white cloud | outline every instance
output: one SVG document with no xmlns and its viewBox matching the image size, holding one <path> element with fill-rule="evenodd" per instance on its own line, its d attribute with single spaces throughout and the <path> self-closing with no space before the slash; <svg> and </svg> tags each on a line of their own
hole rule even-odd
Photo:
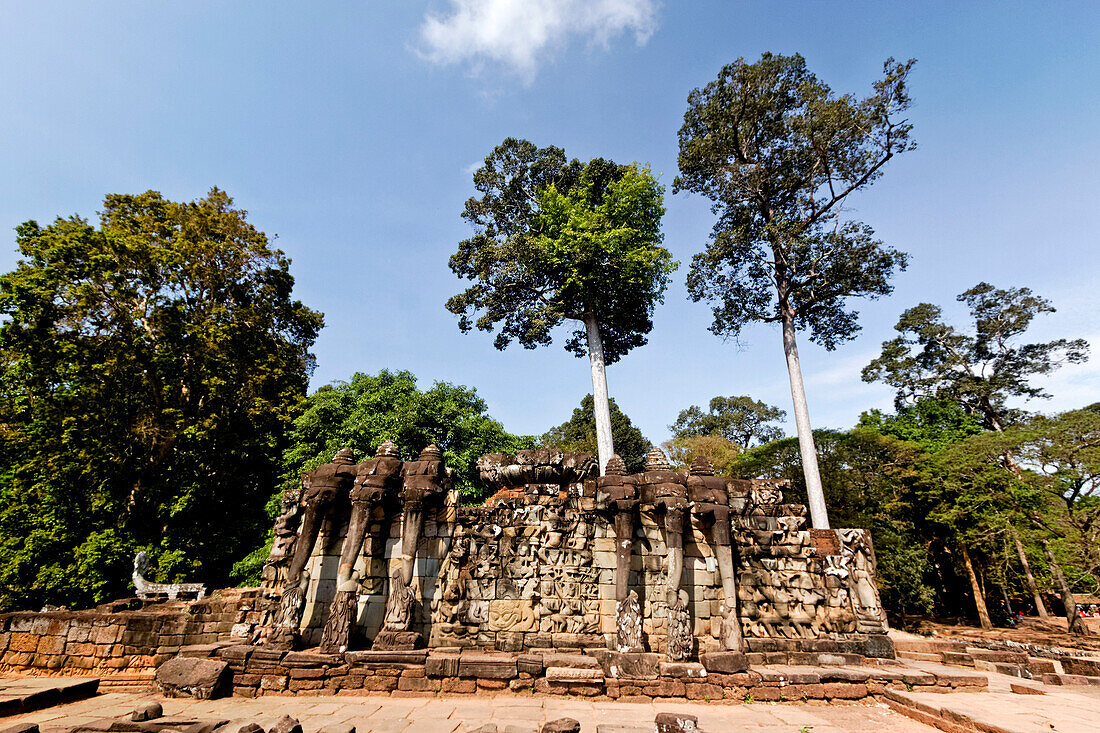
<svg viewBox="0 0 1100 733">
<path fill-rule="evenodd" d="M 621 34 L 632 32 L 638 45 L 644 44 L 655 30 L 658 0 L 450 0 L 450 9 L 442 14 L 428 13 L 421 28 L 422 56 L 435 63 L 443 65 L 469 63 L 476 72 L 487 63 L 502 66 L 529 82 L 533 80 L 539 64 L 573 36 L 583 37 L 590 42 L 606 46 L 611 39 Z"/>
</svg>

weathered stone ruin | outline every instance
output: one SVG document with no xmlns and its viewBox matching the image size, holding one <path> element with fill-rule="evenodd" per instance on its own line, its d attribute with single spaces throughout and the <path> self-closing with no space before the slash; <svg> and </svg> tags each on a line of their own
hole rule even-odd
<svg viewBox="0 0 1100 733">
<path fill-rule="evenodd" d="M 275 649 L 319 647 L 322 652 L 368 649 L 394 651 L 431 647 L 478 648 L 512 652 L 540 649 L 606 648 L 621 653 L 652 651 L 681 662 L 705 653 L 746 651 L 746 639 L 847 639 L 878 649 L 889 645 L 875 581 L 875 559 L 868 534 L 862 530 L 808 530 L 805 506 L 783 503 L 783 482 L 716 477 L 704 458 L 684 472 L 672 471 L 660 449 L 650 451 L 645 472 L 626 476 L 621 459 L 613 459 L 602 477 L 591 455 L 548 450 L 482 456 L 478 465 L 481 482 L 495 493 L 483 506 L 461 507 L 438 448 L 430 445 L 415 461 L 401 462 L 395 445 L 383 443 L 375 457 L 357 464 L 342 450 L 332 462 L 303 475 L 303 489 L 286 493 L 262 587 L 269 604 L 265 619 L 254 631 L 254 641 Z"/>
<path fill-rule="evenodd" d="M 985 679 L 950 678 L 865 662 L 894 658 L 875 582 L 875 557 L 864 530 L 808 530 L 805 506 L 783 502 L 783 482 L 719 478 L 704 459 L 679 472 L 654 448 L 642 473 L 629 474 L 616 456 L 601 477 L 592 455 L 549 450 L 485 455 L 477 463 L 481 483 L 493 496 L 481 506 L 462 506 L 439 448 L 429 446 L 413 461 L 403 461 L 395 444 L 383 443 L 372 457 L 357 463 L 347 449 L 302 477 L 301 488 L 285 492 L 261 589 L 218 591 L 197 601 L 166 601 L 152 607 L 0 616 L 0 669 L 106 674 L 118 670 L 147 679 L 158 668 L 157 683 L 176 694 L 239 694 L 437 692 L 469 694 L 504 689 L 560 694 L 718 699 L 859 698 L 894 685 L 970 686 Z"/>
</svg>

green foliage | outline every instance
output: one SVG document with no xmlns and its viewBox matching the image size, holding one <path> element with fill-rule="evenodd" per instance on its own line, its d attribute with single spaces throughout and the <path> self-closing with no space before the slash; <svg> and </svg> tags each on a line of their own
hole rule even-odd
<svg viewBox="0 0 1100 733">
<path fill-rule="evenodd" d="M 785 418 L 786 412 L 776 407 L 753 399 L 746 395 L 711 398 L 707 412 L 694 405 L 680 412 L 675 422 L 669 426 L 675 439 L 696 436 L 720 435 L 741 448 L 749 448 L 754 440 L 761 444 L 782 438 L 783 432 L 780 427 L 770 424 Z"/>
<path fill-rule="evenodd" d="M 735 338 L 749 322 L 791 320 L 810 328 L 812 339 L 829 350 L 858 333 L 857 312 L 844 309 L 848 297 L 877 297 L 891 292 L 890 276 L 908 263 L 906 255 L 882 244 L 865 223 L 840 220 L 841 204 L 848 195 L 873 183 L 893 156 L 912 149 L 909 123 L 896 117 L 910 106 L 906 81 L 914 61 L 900 64 L 889 58 L 872 94 L 861 100 L 850 95 L 838 96 L 806 68 L 803 57 L 765 54 L 753 65 L 741 59 L 724 67 L 715 81 L 691 92 L 679 138 L 679 175 L 674 182 L 674 191 L 689 190 L 711 198 L 718 219 L 706 250 L 694 257 L 687 281 L 690 297 L 713 303 L 713 333 Z"/>
<path fill-rule="evenodd" d="M 330 461 L 338 450 L 348 447 L 358 461 L 374 456 L 379 445 L 388 440 L 397 445 L 403 459 L 414 460 L 425 447 L 434 443 L 442 450 L 446 464 L 453 470 L 455 483 L 464 503 L 475 503 L 485 498 L 475 483 L 477 458 L 485 453 L 500 452 L 510 453 L 535 446 L 534 437 L 512 435 L 487 414 L 487 406 L 474 389 L 438 381 L 426 390 L 418 389 L 416 377 L 411 372 L 382 370 L 376 376 L 356 372 L 349 381 L 322 386 L 307 398 L 304 408 L 289 430 L 289 446 L 284 454 L 279 489 L 268 501 L 268 517 L 275 519 L 281 491 L 300 487 L 302 473 Z M 257 585 L 273 539 L 269 533 L 265 544 L 257 546 L 233 566 L 234 581 L 241 585 Z"/>
<path fill-rule="evenodd" d="M 897 414 L 891 415 L 876 409 L 860 414 L 859 426 L 915 444 L 929 453 L 937 453 L 948 446 L 965 438 L 982 432 L 983 428 L 979 420 L 969 413 L 957 402 L 932 398 L 924 398 L 912 405 L 899 407 Z"/>
<path fill-rule="evenodd" d="M 1046 521 L 1056 538 L 1055 547 L 1059 554 L 1068 560 L 1066 574 L 1071 577 L 1071 586 L 1096 594 L 1100 588 L 1100 415 L 1090 407 L 1049 417 L 1039 416 L 1022 425 L 1008 431 L 1014 453 L 1022 465 L 1027 468 L 1024 479 L 1044 496 L 1050 506 L 1045 513 Z"/>
<path fill-rule="evenodd" d="M 661 243 L 660 221 L 663 215 L 663 190 L 646 166 L 617 164 L 598 158 L 583 164 L 576 159 L 567 162 L 563 149 L 551 147 L 540 149 L 527 141 L 508 138 L 493 151 L 473 177 L 482 198 L 469 198 L 463 216 L 478 233 L 461 243 L 449 263 L 454 273 L 476 283 L 447 301 L 447 309 L 460 316 L 460 330 L 497 331 L 495 346 L 502 350 L 515 339 L 526 349 L 550 344 L 553 330 L 565 320 L 581 320 L 592 315 L 598 321 L 607 363 L 614 363 L 631 349 L 647 342 L 654 306 L 662 300 L 671 273 L 678 265 Z M 565 347 L 578 356 L 588 355 L 585 329 L 575 330 Z"/>
<path fill-rule="evenodd" d="M 0 466 L 0 608 L 37 607 L 45 603 L 82 606 L 127 593 L 133 553 L 144 548 L 159 561 L 158 579 L 193 579 L 215 584 L 226 580 L 231 560 L 263 534 L 267 520 L 263 509 L 277 474 L 284 433 L 304 397 L 312 360 L 309 350 L 322 324 L 322 315 L 293 300 L 288 260 L 221 190 L 213 189 L 205 198 L 189 203 L 168 202 L 158 193 L 106 196 L 98 227 L 74 215 L 44 227 L 30 220 L 16 229 L 21 258 L 15 270 L 0 277 Z"/>
<path fill-rule="evenodd" d="M 539 438 L 540 445 L 548 447 L 555 447 L 563 450 L 586 452 L 596 455 L 596 432 L 593 396 L 589 394 L 582 399 L 579 407 L 574 409 L 570 420 L 551 429 Z M 634 473 L 644 470 L 646 455 L 652 445 L 641 432 L 620 409 L 613 399 L 609 399 L 612 434 L 616 452 L 626 464 L 628 473 Z"/>
<path fill-rule="evenodd" d="M 502 425 L 487 414 L 487 406 L 474 389 L 438 381 L 426 390 L 418 389 L 414 375 L 407 371 L 392 372 L 384 370 L 375 375 L 355 373 L 349 381 L 324 386 L 309 396 L 302 414 L 294 421 L 290 434 L 290 445 L 284 456 L 283 489 L 300 486 L 300 473 L 330 461 L 340 448 L 350 448 L 358 461 L 373 456 L 378 446 L 386 440 L 394 441 L 405 460 L 414 460 L 422 449 L 433 443 L 442 450 L 447 464 L 454 471 L 456 486 L 468 502 L 480 498 L 474 485 L 477 457 L 490 452 L 510 452 L 534 446 L 533 438 L 508 434 Z"/>
<path fill-rule="evenodd" d="M 1031 378 L 1049 373 L 1064 363 L 1081 363 L 1087 359 L 1087 343 L 1083 340 L 1059 339 L 1045 343 L 1015 344 L 1037 315 L 1055 312 L 1049 301 L 1034 295 L 1028 288 L 996 289 L 984 282 L 959 295 L 957 300 L 967 305 L 974 323 L 973 334 L 965 333 L 946 323 L 938 306 L 923 303 L 904 311 L 895 327 L 902 335 L 883 343 L 881 355 L 865 367 L 862 374 L 864 381 L 883 381 L 896 389 L 895 403 L 899 407 L 930 397 L 958 401 L 969 413 L 980 417 L 985 427 L 998 431 L 1021 417 L 1021 412 L 1006 407 L 1006 400 L 1013 397 L 1029 399 L 1049 397 L 1044 391 L 1030 383 Z"/>
<path fill-rule="evenodd" d="M 741 447 L 720 434 L 690 435 L 674 438 L 665 442 L 661 446 L 669 457 L 671 463 L 676 470 L 687 469 L 698 456 L 703 456 L 711 463 L 716 475 L 731 475 L 740 457 Z"/>
</svg>

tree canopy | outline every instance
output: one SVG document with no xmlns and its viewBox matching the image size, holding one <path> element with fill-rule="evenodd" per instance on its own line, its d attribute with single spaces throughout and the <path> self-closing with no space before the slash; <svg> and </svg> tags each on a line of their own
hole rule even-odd
<svg viewBox="0 0 1100 733">
<path fill-rule="evenodd" d="M 671 273 L 678 265 L 661 245 L 662 189 L 646 166 L 620 165 L 597 157 L 585 164 L 576 159 L 567 161 L 562 148 L 538 148 L 528 141 L 509 138 L 494 150 L 474 175 L 474 183 L 482 197 L 468 199 L 463 216 L 476 229 L 476 235 L 462 242 L 449 262 L 454 273 L 476 283 L 447 301 L 447 309 L 460 316 L 459 325 L 464 332 L 475 328 L 489 332 L 498 329 L 494 345 L 500 350 L 516 339 L 525 349 L 550 344 L 553 330 L 567 320 L 581 320 L 590 313 L 598 320 L 607 364 L 616 362 L 632 348 L 644 344 L 652 325 L 652 311 L 662 300 Z M 585 330 L 576 329 L 565 347 L 578 356 L 588 355 Z"/>
<path fill-rule="evenodd" d="M 676 420 L 669 428 L 675 438 L 720 435 L 741 448 L 749 448 L 754 441 L 760 444 L 779 439 L 783 434 L 782 428 L 772 424 L 782 419 L 787 415 L 785 411 L 745 395 L 725 397 L 718 396 L 711 399 L 706 413 L 695 404 L 680 412 Z"/>
<path fill-rule="evenodd" d="M 143 548 L 159 561 L 160 580 L 192 579 L 217 584 L 227 578 L 232 560 L 261 536 L 268 521 L 263 510 L 278 472 L 285 429 L 300 407 L 314 359 L 309 351 L 322 324 L 322 315 L 293 299 L 289 261 L 223 192 L 215 188 L 204 198 L 188 203 L 169 202 L 156 192 L 106 196 L 98 227 L 75 215 L 44 226 L 30 220 L 17 228 L 18 266 L 0 278 L 0 452 L 4 474 L 0 484 L 0 608 L 49 604 L 83 605 L 126 594 L 134 552 Z"/>
<path fill-rule="evenodd" d="M 592 395 L 588 394 L 582 399 L 579 407 L 574 410 L 570 419 L 564 423 L 548 430 L 539 440 L 543 446 L 554 447 L 564 450 L 588 452 L 595 454 L 596 448 L 596 431 L 594 413 L 594 401 Z M 651 445 L 638 428 L 633 425 L 629 417 L 619 409 L 614 399 L 609 399 L 612 432 L 617 454 L 621 457 L 626 465 L 628 473 L 635 473 L 644 470 L 646 457 Z"/>
<path fill-rule="evenodd" d="M 891 293 L 890 274 L 906 266 L 907 256 L 879 242 L 868 225 L 842 218 L 842 202 L 852 193 L 877 181 L 889 159 L 916 146 L 910 139 L 911 124 L 899 117 L 909 106 L 907 77 L 914 62 L 898 63 L 887 59 L 882 76 L 869 97 L 839 96 L 807 69 L 803 57 L 765 54 L 752 65 L 740 59 L 724 67 L 714 82 L 691 92 L 679 138 L 679 175 L 674 182 L 674 191 L 689 190 L 710 198 L 718 218 L 706 250 L 694 256 L 687 280 L 691 298 L 713 303 L 713 333 L 735 338 L 748 323 L 792 319 L 811 331 L 811 339 L 829 349 L 858 333 L 857 313 L 844 307 L 848 297 L 875 297 Z"/>
<path fill-rule="evenodd" d="M 1047 374 L 1063 364 L 1081 363 L 1087 359 L 1088 344 L 1082 339 L 1059 339 L 1044 343 L 1019 344 L 1018 340 L 1027 330 L 1036 316 L 1055 311 L 1049 301 L 1034 295 L 1029 288 L 998 289 L 983 281 L 956 298 L 966 304 L 974 323 L 972 334 L 961 331 L 944 321 L 941 307 L 924 302 L 905 311 L 894 328 L 901 334 L 882 344 L 882 354 L 865 367 L 862 374 L 864 381 L 883 381 L 896 389 L 895 404 L 900 407 L 929 397 L 956 400 L 971 414 L 979 417 L 987 428 L 1001 430 L 1023 414 L 1006 406 L 1009 398 L 1044 398 L 1049 395 L 1029 381 L 1036 376 Z"/>
</svg>

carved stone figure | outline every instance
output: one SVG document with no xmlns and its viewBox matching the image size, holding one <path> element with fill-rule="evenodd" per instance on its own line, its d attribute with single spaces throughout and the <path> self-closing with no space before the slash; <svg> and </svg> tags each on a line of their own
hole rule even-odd
<svg viewBox="0 0 1100 733">
<path fill-rule="evenodd" d="M 414 604 L 407 603 L 410 597 L 415 601 L 416 594 L 412 587 L 417 550 L 422 530 L 425 506 L 436 504 L 450 486 L 450 470 L 444 465 L 442 453 L 434 443 L 423 450 L 416 461 L 403 463 L 402 472 L 403 481 L 401 490 L 402 510 L 401 551 L 401 567 L 395 570 L 391 577 L 390 594 L 383 629 L 374 640 L 373 649 L 408 649 L 421 644 L 423 640 L 412 628 Z M 400 620 L 407 624 L 402 628 L 396 628 Z"/>
<path fill-rule="evenodd" d="M 605 475 L 597 479 L 597 499 L 600 506 L 610 513 L 615 527 L 616 547 L 615 598 L 620 603 L 626 600 L 634 530 L 634 517 L 638 502 L 636 486 L 626 478 L 625 464 L 617 454 L 610 458 L 605 469 Z"/>
<path fill-rule="evenodd" d="M 616 628 L 617 634 L 616 651 L 622 653 L 644 652 L 642 632 L 642 613 L 637 593 L 631 589 L 624 599 L 618 602 L 616 608 Z"/>
<path fill-rule="evenodd" d="M 869 533 L 863 529 L 842 529 L 838 531 L 841 542 L 841 552 L 847 561 L 849 593 L 856 622 L 856 631 L 860 633 L 883 634 L 887 631 L 886 615 L 881 605 L 879 594 L 875 581 L 876 563 Z"/>
<path fill-rule="evenodd" d="M 350 634 L 358 606 L 358 582 L 352 582 L 353 568 L 363 548 L 366 531 L 375 508 L 391 502 L 399 489 L 402 464 L 396 444 L 386 440 L 377 449 L 375 457 L 358 465 L 350 493 L 351 511 L 347 534 L 343 543 L 337 575 L 337 587 L 341 588 L 329 609 L 330 617 L 322 634 L 321 651 L 346 650 L 350 641 Z M 378 552 L 378 546 L 382 544 L 382 538 L 373 538 L 368 547 L 372 556 Z M 351 618 L 347 619 L 350 610 Z"/>
<path fill-rule="evenodd" d="M 303 488 L 300 502 L 303 507 L 301 527 L 287 575 L 286 587 L 283 592 L 277 623 L 282 628 L 296 632 L 301 622 L 301 615 L 308 583 L 305 567 L 314 548 L 323 517 L 339 494 L 349 489 L 355 477 L 354 459 L 350 449 L 344 448 L 337 452 L 332 462 L 302 474 Z"/>
<path fill-rule="evenodd" d="M 326 624 L 323 631 L 320 649 L 321 653 L 341 653 L 348 650 L 352 630 L 358 610 L 359 572 L 353 570 L 348 578 L 338 586 L 330 606 Z"/>
<path fill-rule="evenodd" d="M 743 651 L 743 641 L 737 602 L 737 586 L 731 538 L 731 527 L 729 505 L 729 492 L 726 479 L 714 476 L 712 464 L 705 456 L 699 455 L 692 463 L 687 481 L 688 498 L 692 503 L 692 511 L 699 517 L 713 522 L 713 549 L 722 583 L 723 597 L 721 640 L 724 650 Z"/>
<path fill-rule="evenodd" d="M 694 646 L 694 638 L 687 593 L 681 589 L 669 607 L 668 612 L 668 643 L 667 654 L 672 661 L 682 661 L 690 659 Z"/>
<path fill-rule="evenodd" d="M 135 558 L 132 578 L 138 597 L 142 600 L 152 600 L 159 596 L 165 596 L 170 600 L 174 600 L 181 594 L 193 594 L 200 600 L 206 595 L 206 585 L 198 583 L 186 583 L 166 584 L 151 582 L 144 577 L 150 565 L 150 561 L 146 552 L 140 551 Z"/>
<path fill-rule="evenodd" d="M 401 569 L 395 569 L 391 576 L 391 587 L 386 606 L 382 630 L 390 632 L 405 632 L 410 630 L 414 618 L 413 614 L 416 601 L 416 596 L 411 586 L 406 583 Z"/>
<path fill-rule="evenodd" d="M 664 535 L 666 547 L 666 576 L 665 601 L 669 608 L 670 618 L 670 648 L 672 630 L 671 613 L 679 601 L 683 564 L 684 513 L 689 507 L 685 476 L 672 470 L 665 455 L 659 448 L 653 446 L 647 455 L 645 472 L 632 477 L 637 484 L 642 503 L 653 505 L 657 511 L 664 514 Z M 686 601 L 681 612 L 689 615 L 687 623 L 690 630 L 691 623 Z"/>
</svg>

